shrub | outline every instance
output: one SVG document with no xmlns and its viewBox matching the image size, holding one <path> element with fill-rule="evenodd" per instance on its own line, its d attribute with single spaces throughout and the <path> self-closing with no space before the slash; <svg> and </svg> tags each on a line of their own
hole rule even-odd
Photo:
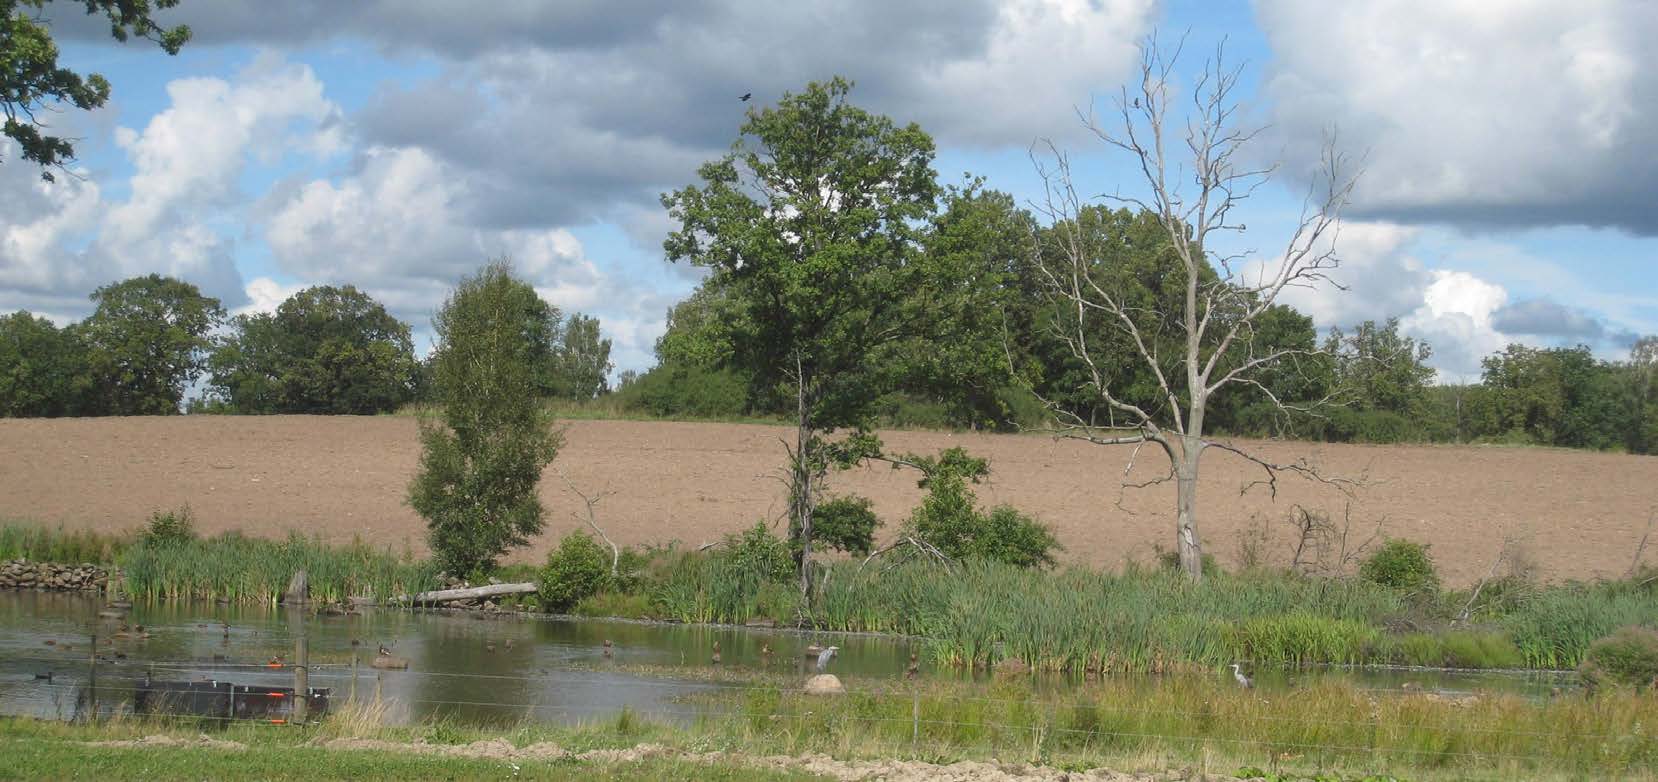
<svg viewBox="0 0 1658 782">
<path fill-rule="evenodd" d="M 763 522 L 759 522 L 740 534 L 727 536 L 716 558 L 724 571 L 746 575 L 745 579 L 760 583 L 790 581 L 795 573 L 795 566 L 788 544 L 768 530 Z"/>
<path fill-rule="evenodd" d="M 1154 552 L 1159 566 L 1164 570 L 1180 572 L 1182 570 L 1178 550 L 1165 549 L 1159 544 L 1154 544 Z M 1201 555 L 1201 571 L 1204 576 L 1211 576 L 1221 572 L 1220 568 L 1212 554 L 1206 552 Z"/>
<path fill-rule="evenodd" d="M 814 544 L 821 544 L 847 553 L 866 555 L 872 550 L 874 532 L 880 521 L 872 509 L 872 503 L 868 498 L 851 496 L 833 498 L 821 504 L 812 513 L 812 535 Z"/>
<path fill-rule="evenodd" d="M 193 516 L 187 505 L 175 511 L 153 511 L 140 538 L 147 543 L 167 543 L 192 540 L 197 538 Z"/>
<path fill-rule="evenodd" d="M 1579 670 L 1585 684 L 1592 689 L 1604 687 L 1630 687 L 1644 689 L 1658 684 L 1658 631 L 1640 627 L 1624 627 L 1611 635 L 1596 641 L 1591 645 Z"/>
<path fill-rule="evenodd" d="M 919 484 L 929 492 L 922 504 L 912 514 L 906 526 L 910 534 L 955 559 L 978 558 L 1026 567 L 1044 566 L 1054 564 L 1054 553 L 1061 548 L 1057 540 L 1044 525 L 1008 506 L 999 506 L 987 514 L 975 506 L 976 497 L 968 487 L 968 481 L 976 482 L 989 473 L 986 460 L 970 456 L 960 448 L 950 448 L 936 457 L 909 457 L 925 474 Z"/>
<path fill-rule="evenodd" d="M 1439 584 L 1438 577 L 1428 550 L 1430 546 L 1402 539 L 1390 539 L 1360 566 L 1361 577 L 1374 583 L 1414 594 L 1425 595 L 1437 591 Z"/>
<path fill-rule="evenodd" d="M 583 532 L 572 532 L 562 538 L 557 549 L 549 554 L 546 567 L 542 571 L 539 595 L 544 608 L 554 611 L 566 611 L 582 600 L 601 591 L 608 585 L 610 574 L 610 553 Z"/>
</svg>

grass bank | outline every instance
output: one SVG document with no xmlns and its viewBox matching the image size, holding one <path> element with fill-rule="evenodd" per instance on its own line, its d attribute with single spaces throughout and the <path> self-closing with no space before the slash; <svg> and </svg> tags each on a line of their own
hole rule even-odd
<svg viewBox="0 0 1658 782">
<path fill-rule="evenodd" d="M 792 778 L 809 768 L 767 766 L 758 759 L 823 754 L 836 760 L 815 768 L 832 774 L 892 761 L 1027 763 L 1065 772 L 1105 768 L 1144 776 L 1177 768 L 1206 774 L 1330 780 L 1658 779 L 1658 737 L 1648 727 L 1658 720 L 1658 701 L 1630 693 L 1562 697 L 1544 702 L 1491 694 L 1456 700 L 1421 694 L 1377 693 L 1330 681 L 1267 697 L 1204 679 L 1105 678 L 1063 695 L 1034 695 L 1026 683 L 1006 681 L 988 687 L 949 682 L 863 684 L 851 679 L 848 695 L 804 696 L 795 680 L 754 681 L 694 698 L 712 714 L 682 726 L 656 723 L 626 711 L 576 728 L 532 723 L 489 728 L 442 720 L 413 726 L 385 726 L 372 708 L 346 707 L 319 725 L 303 729 L 130 720 L 95 726 L 0 720 L 0 736 L 20 776 L 57 778 L 82 756 L 120 778 L 150 768 L 149 776 L 288 777 L 298 768 L 327 779 L 348 774 L 469 777 L 482 773 L 510 775 L 509 763 L 533 778 L 553 778 L 564 769 L 643 777 L 753 779 Z M 83 751 L 88 741 L 129 741 L 154 734 L 182 740 L 178 754 L 208 765 L 178 766 L 141 744 Z M 235 741 L 247 749 L 213 748 L 198 738 L 205 730 L 214 741 Z M 664 747 L 648 759 L 606 751 Z"/>
</svg>

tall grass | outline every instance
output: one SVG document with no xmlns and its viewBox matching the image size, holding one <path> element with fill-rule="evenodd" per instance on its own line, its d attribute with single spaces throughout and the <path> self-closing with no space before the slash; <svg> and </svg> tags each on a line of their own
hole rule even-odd
<svg viewBox="0 0 1658 782">
<path fill-rule="evenodd" d="M 141 542 L 127 549 L 120 559 L 129 593 L 141 599 L 219 599 L 235 602 L 276 602 L 297 570 L 306 570 L 312 598 L 333 601 L 361 595 L 381 599 L 437 587 L 437 567 L 433 561 L 402 557 L 359 543 L 337 547 L 294 534 L 282 542 L 249 537 L 236 533 L 226 533 L 211 538 Z"/>
<path fill-rule="evenodd" d="M 138 538 L 135 533 L 109 534 L 85 530 L 66 530 L 60 527 L 54 529 L 39 525 L 8 522 L 0 525 L 0 561 L 21 559 L 64 564 L 109 564 Z"/>
</svg>

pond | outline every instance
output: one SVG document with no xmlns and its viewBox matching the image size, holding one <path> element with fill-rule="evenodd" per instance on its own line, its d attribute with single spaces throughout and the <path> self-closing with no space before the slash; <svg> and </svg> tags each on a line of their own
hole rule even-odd
<svg viewBox="0 0 1658 782">
<path fill-rule="evenodd" d="M 309 651 L 310 686 L 332 688 L 332 703 L 379 694 L 389 721 L 405 724 L 443 715 L 475 723 L 510 723 L 524 719 L 568 723 L 601 720 L 626 709 L 667 721 L 692 721 L 707 700 L 683 697 L 737 684 L 721 680 L 724 672 L 765 671 L 806 676 L 815 671 L 803 652 L 812 644 L 841 647 L 828 669 L 852 683 L 900 679 L 922 640 L 880 636 L 456 612 L 365 609 L 361 615 L 321 616 L 273 607 L 180 603 L 135 606 L 122 618 L 99 617 L 104 605 L 92 596 L 68 593 L 0 591 L 0 713 L 64 719 L 85 715 L 94 647 L 97 651 L 96 690 L 100 714 L 126 711 L 147 675 L 155 680 L 232 682 L 238 685 L 292 686 L 296 639 L 302 620 Z M 1458 692 L 1492 690 L 1538 695 L 1571 683 L 1564 675 L 1392 669 L 1254 671 L 1257 687 L 1268 690 L 1296 685 L 1314 677 L 1347 677 L 1368 688 Z M 376 670 L 368 664 L 381 644 L 410 662 L 407 670 Z M 1088 685 L 1078 677 L 1037 676 L 1030 685 L 1045 692 Z M 929 668 L 923 658 L 922 676 L 964 678 L 984 673 Z M 713 663 L 716 642 L 721 660 Z"/>
</svg>

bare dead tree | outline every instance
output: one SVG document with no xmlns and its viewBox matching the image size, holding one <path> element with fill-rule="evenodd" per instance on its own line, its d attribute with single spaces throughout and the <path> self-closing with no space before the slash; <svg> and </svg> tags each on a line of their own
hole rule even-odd
<svg viewBox="0 0 1658 782">
<path fill-rule="evenodd" d="M 616 578 L 619 574 L 619 547 L 608 536 L 597 523 L 595 509 L 601 500 L 616 493 L 612 491 L 605 490 L 593 495 L 589 495 L 581 491 L 562 470 L 554 469 L 571 492 L 575 494 L 584 502 L 586 514 L 585 519 L 574 511 L 570 514 L 579 521 L 585 521 L 612 550 L 611 577 Z"/>
<path fill-rule="evenodd" d="M 1111 414 L 1104 424 L 1052 403 L 1056 434 L 1098 444 L 1136 446 L 1123 485 L 1141 446 L 1151 442 L 1170 460 L 1167 474 L 1136 487 L 1175 481 L 1177 540 L 1181 566 L 1194 582 L 1201 579 L 1201 546 L 1198 531 L 1197 487 L 1201 454 L 1214 447 L 1259 466 L 1264 478 L 1256 483 L 1275 493 L 1278 475 L 1289 473 L 1347 490 L 1356 483 L 1326 476 L 1304 459 L 1279 464 L 1238 445 L 1205 437 L 1205 414 L 1210 398 L 1236 389 L 1254 389 L 1282 413 L 1312 411 L 1330 399 L 1301 404 L 1279 398 L 1260 378 L 1263 370 L 1323 354 L 1319 348 L 1256 349 L 1255 325 L 1287 289 L 1336 284 L 1327 275 L 1340 264 L 1334 249 L 1340 215 L 1354 184 L 1345 159 L 1328 136 L 1322 150 L 1322 171 L 1308 191 L 1299 221 L 1277 259 L 1252 261 L 1249 253 L 1221 254 L 1211 248 L 1211 239 L 1226 232 L 1245 232 L 1235 213 L 1275 172 L 1276 166 L 1252 167 L 1244 151 L 1260 130 L 1240 127 L 1237 91 L 1241 69 L 1226 65 L 1222 49 L 1205 66 L 1192 91 L 1189 110 L 1176 110 L 1172 80 L 1179 47 L 1166 59 L 1154 37 L 1141 46 L 1140 80 L 1132 96 L 1125 86 L 1114 100 L 1117 115 L 1109 129 L 1089 111 L 1082 119 L 1097 139 L 1132 158 L 1144 182 L 1143 195 L 1107 194 L 1098 197 L 1154 214 L 1185 271 L 1184 301 L 1177 312 L 1149 313 L 1103 282 L 1099 273 L 1100 255 L 1081 218 L 1087 200 L 1078 193 L 1067 156 L 1049 143 L 1053 163 L 1036 162 L 1045 184 L 1045 200 L 1032 205 L 1050 226 L 1036 264 L 1047 295 L 1065 311 L 1057 334 L 1086 372 L 1086 387 Z M 1157 387 L 1155 405 L 1128 397 L 1118 371 L 1125 360 L 1147 368 Z M 1159 353 L 1159 335 L 1148 327 L 1148 314 L 1175 325 L 1181 352 L 1167 363 Z M 1107 354 L 1097 348 L 1113 332 L 1133 345 L 1133 355 Z M 1214 269 L 1217 279 L 1205 282 L 1206 270 Z"/>
</svg>

